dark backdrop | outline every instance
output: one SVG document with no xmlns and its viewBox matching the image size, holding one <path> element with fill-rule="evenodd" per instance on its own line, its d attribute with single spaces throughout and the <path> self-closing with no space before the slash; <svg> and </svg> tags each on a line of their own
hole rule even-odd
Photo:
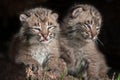
<svg viewBox="0 0 120 80">
<path fill-rule="evenodd" d="M 99 35 L 99 39 L 101 40 L 104 45 L 99 45 L 100 50 L 101 50 L 106 57 L 106 58 L 108 65 L 114 69 L 118 69 L 119 71 L 120 63 L 120 28 L 120 0 L 3 0 L 5 1 L 0 1 L 0 54 L 5 54 L 3 55 L 7 56 L 7 51 L 9 44 L 9 42 L 14 34 L 19 30 L 20 26 L 19 18 L 19 14 L 23 11 L 33 7 L 42 6 L 40 5 L 46 6 L 49 8 L 51 8 L 60 14 L 60 19 L 58 20 L 61 20 L 64 15 L 69 7 L 73 5 L 74 4 L 82 3 L 86 3 L 94 5 L 101 13 L 103 17 L 103 25 L 101 30 L 101 34 Z"/>
</svg>

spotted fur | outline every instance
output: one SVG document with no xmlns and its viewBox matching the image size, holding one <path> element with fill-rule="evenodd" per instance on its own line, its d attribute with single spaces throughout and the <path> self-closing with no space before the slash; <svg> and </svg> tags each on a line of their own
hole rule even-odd
<svg viewBox="0 0 120 80">
<path fill-rule="evenodd" d="M 32 70 L 35 66 L 35 68 L 39 67 L 43 67 L 45 63 L 49 58 L 53 56 L 58 58 L 59 56 L 59 43 L 58 39 L 59 33 L 59 25 L 57 21 L 58 16 L 56 12 L 55 14 L 52 10 L 40 7 L 41 8 L 37 8 L 31 9 L 26 11 L 21 14 L 20 15 L 20 20 L 22 24 L 22 25 L 19 32 L 16 34 L 11 44 L 9 52 L 10 57 L 15 63 L 19 64 L 24 63 L 22 64 L 28 65 L 32 67 Z"/>
<path fill-rule="evenodd" d="M 63 20 L 63 21 L 61 24 L 61 48 L 62 56 L 61 56 L 66 62 L 68 67 L 68 71 L 70 75 L 77 76 L 78 78 L 81 74 L 84 79 L 85 80 L 105 80 L 105 76 L 107 75 L 107 67 L 105 61 L 105 59 L 101 52 L 98 50 L 94 40 L 96 40 L 100 31 L 100 30 L 102 23 L 102 18 L 98 10 L 92 6 L 91 5 L 83 4 L 79 4 L 74 6 L 69 10 L 69 12 L 68 13 Z M 82 65 L 83 67 L 80 66 Z"/>
</svg>

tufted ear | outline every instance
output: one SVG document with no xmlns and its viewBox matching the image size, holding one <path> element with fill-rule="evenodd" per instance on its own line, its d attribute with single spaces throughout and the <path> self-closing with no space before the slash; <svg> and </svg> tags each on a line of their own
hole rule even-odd
<svg viewBox="0 0 120 80">
<path fill-rule="evenodd" d="M 58 19 L 58 17 L 59 17 L 57 13 L 53 13 L 53 17 L 56 19 Z"/>
<path fill-rule="evenodd" d="M 28 17 L 26 14 L 20 14 L 20 20 L 21 22 L 25 22 Z"/>
<path fill-rule="evenodd" d="M 75 7 L 72 11 L 72 15 L 71 13 L 72 17 L 77 17 L 83 10 L 83 9 L 79 7 L 80 8 L 76 8 L 75 10 Z"/>
</svg>

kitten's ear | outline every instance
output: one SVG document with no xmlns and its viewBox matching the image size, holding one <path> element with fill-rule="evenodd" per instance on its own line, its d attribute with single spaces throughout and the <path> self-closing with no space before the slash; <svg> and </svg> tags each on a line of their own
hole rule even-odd
<svg viewBox="0 0 120 80">
<path fill-rule="evenodd" d="M 77 17 L 83 10 L 83 9 L 79 7 L 80 8 L 73 9 L 72 12 L 72 17 Z"/>
<path fill-rule="evenodd" d="M 26 14 L 20 14 L 20 20 L 21 22 L 25 22 L 28 17 Z"/>
<path fill-rule="evenodd" d="M 53 17 L 56 19 L 58 19 L 58 17 L 59 17 L 57 13 L 53 13 Z"/>
</svg>

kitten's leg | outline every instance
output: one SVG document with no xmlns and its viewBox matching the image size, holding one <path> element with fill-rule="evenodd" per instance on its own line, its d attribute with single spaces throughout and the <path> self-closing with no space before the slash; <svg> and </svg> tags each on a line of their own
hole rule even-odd
<svg viewBox="0 0 120 80">
<path fill-rule="evenodd" d="M 97 62 L 93 62 L 95 63 L 89 63 L 88 74 L 89 79 L 87 80 L 110 80 L 107 75 L 107 66 L 105 64 L 101 64 Z"/>
<path fill-rule="evenodd" d="M 42 69 L 42 68 L 39 63 L 30 56 L 31 55 L 26 54 L 22 55 L 23 54 L 19 55 L 15 58 L 16 63 L 20 64 L 24 64 L 25 66 L 30 68 L 33 72 L 35 72 L 41 69 Z"/>
<path fill-rule="evenodd" d="M 100 64 L 99 75 L 103 80 L 110 80 L 107 74 L 108 68 L 105 62 L 106 61 L 100 61 L 103 63 Z"/>
<path fill-rule="evenodd" d="M 43 72 L 42 68 L 39 63 L 30 56 L 31 55 L 26 54 L 22 55 L 23 54 L 16 56 L 15 60 L 17 64 L 23 64 L 24 67 L 25 65 L 26 73 L 26 79 L 33 78 L 36 80 L 38 79 L 37 75 L 35 75 L 40 73 L 38 72 Z"/>
<path fill-rule="evenodd" d="M 87 73 L 88 77 L 88 80 L 101 80 L 103 79 L 100 79 L 99 74 L 99 64 L 98 66 L 97 62 L 90 62 L 88 68 L 88 75 Z"/>
<path fill-rule="evenodd" d="M 57 57 L 54 57 L 50 58 L 47 62 L 45 66 L 45 68 L 49 73 L 53 73 L 49 75 L 52 76 L 56 76 L 53 78 L 57 78 L 57 79 L 62 77 L 66 75 L 67 73 L 67 68 L 66 64 L 63 59 L 57 58 L 59 57 L 55 58 Z"/>
</svg>

